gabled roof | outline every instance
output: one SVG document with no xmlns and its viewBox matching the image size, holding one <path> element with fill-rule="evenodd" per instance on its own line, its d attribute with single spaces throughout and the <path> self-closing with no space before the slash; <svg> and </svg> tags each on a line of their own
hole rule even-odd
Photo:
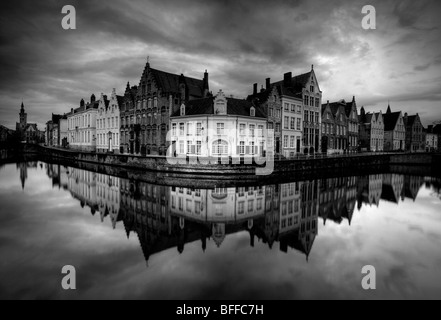
<svg viewBox="0 0 441 320">
<path fill-rule="evenodd" d="M 387 113 L 383 115 L 384 122 L 385 126 L 385 131 L 393 131 L 396 127 L 396 126 L 401 114 L 401 112 L 395 112 L 393 113 Z"/>
<path fill-rule="evenodd" d="M 151 68 L 149 69 L 153 76 L 157 84 L 164 92 L 173 93 L 179 93 L 180 91 L 179 89 L 180 79 L 183 80 L 188 88 L 188 92 L 190 96 L 203 97 L 204 91 L 204 81 L 201 79 L 197 79 L 184 76 L 181 76 L 162 71 L 155 69 Z"/>
<path fill-rule="evenodd" d="M 249 101 L 232 98 L 226 98 L 227 102 L 227 114 L 230 115 L 246 116 L 250 116 L 250 109 L 254 106 L 256 111 L 254 116 L 257 118 L 266 118 L 266 116 L 262 110 Z M 191 100 L 186 104 L 185 111 L 185 116 L 196 115 L 214 115 L 214 102 L 215 96 L 206 98 Z M 171 117 L 180 117 L 180 110 L 177 110 Z"/>
<path fill-rule="evenodd" d="M 119 106 L 121 107 L 124 101 L 124 96 L 118 96 L 117 94 L 116 98 L 117 96 L 117 100 L 118 106 Z"/>
<path fill-rule="evenodd" d="M 419 119 L 419 116 L 418 115 L 414 115 L 412 116 L 408 116 L 406 121 L 406 125 L 409 126 L 413 126 L 413 125 L 415 122 L 418 117 Z"/>
<path fill-rule="evenodd" d="M 291 88 L 290 92 L 295 95 L 297 95 L 302 92 L 303 88 L 306 87 L 307 84 L 311 76 L 312 71 L 308 72 L 300 75 L 294 76 L 291 81 Z M 284 85 L 284 80 L 280 80 L 272 85 L 277 85 L 282 87 L 282 88 L 286 87 Z"/>
</svg>

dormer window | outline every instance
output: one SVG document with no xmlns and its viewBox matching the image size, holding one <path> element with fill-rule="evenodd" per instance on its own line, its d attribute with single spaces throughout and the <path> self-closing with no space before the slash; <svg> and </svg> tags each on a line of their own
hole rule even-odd
<svg viewBox="0 0 441 320">
<path fill-rule="evenodd" d="M 250 109 L 250 115 L 251 117 L 255 117 L 255 109 L 256 108 L 252 107 Z"/>
<path fill-rule="evenodd" d="M 185 116 L 185 105 L 183 104 L 182 103 L 181 107 L 180 111 L 181 110 L 180 114 L 181 116 Z"/>
<path fill-rule="evenodd" d="M 227 99 L 221 89 L 214 100 L 214 113 L 217 115 L 226 115 L 227 113 Z"/>
</svg>

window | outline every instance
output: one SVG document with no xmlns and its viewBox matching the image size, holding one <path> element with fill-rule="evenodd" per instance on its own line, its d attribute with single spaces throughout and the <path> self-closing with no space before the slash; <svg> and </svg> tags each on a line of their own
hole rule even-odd
<svg viewBox="0 0 441 320">
<path fill-rule="evenodd" d="M 263 125 L 259 125 L 258 128 L 258 135 L 259 137 L 263 137 L 264 135 L 264 131 L 263 133 L 264 127 Z"/>
<path fill-rule="evenodd" d="M 174 123 L 172 125 L 172 136 L 176 136 L 177 134 L 177 125 L 178 124 Z"/>
<path fill-rule="evenodd" d="M 307 122 L 308 122 L 309 118 L 308 120 L 309 116 L 309 113 L 306 109 L 304 112 L 304 121 Z"/>
<path fill-rule="evenodd" d="M 193 130 L 192 124 L 191 123 L 187 123 L 187 136 L 189 136 L 193 134 L 192 130 Z"/>
<path fill-rule="evenodd" d="M 296 118 L 292 117 L 291 119 L 290 128 L 291 130 L 295 130 L 295 124 Z"/>
<path fill-rule="evenodd" d="M 276 118 L 280 119 L 281 117 L 281 110 L 280 109 L 276 109 Z"/>
<path fill-rule="evenodd" d="M 296 137 L 292 136 L 290 138 L 290 148 L 295 148 L 295 138 Z"/>
<path fill-rule="evenodd" d="M 314 93 L 314 87 L 312 84 L 310 87 L 310 92 L 313 93 Z"/>
<path fill-rule="evenodd" d="M 304 99 L 304 105 L 307 106 L 308 106 L 309 101 L 309 97 L 307 96 L 305 96 Z"/>
<path fill-rule="evenodd" d="M 187 201 L 186 199 L 186 210 L 187 212 L 191 212 L 192 210 L 192 201 L 188 199 Z"/>
<path fill-rule="evenodd" d="M 260 210 L 262 209 L 263 201 L 262 199 L 258 199 L 257 201 L 256 210 Z"/>
<path fill-rule="evenodd" d="M 317 98 L 315 100 L 315 107 L 317 107 L 317 109 L 320 105 L 320 100 L 321 99 Z"/>
<path fill-rule="evenodd" d="M 297 118 L 297 125 L 296 123 L 297 130 L 301 130 L 301 119 L 299 118 Z"/>
<path fill-rule="evenodd" d="M 200 212 L 201 207 L 201 203 L 197 201 L 195 201 L 195 214 L 199 215 L 201 211 Z"/>
<path fill-rule="evenodd" d="M 196 135 L 199 136 L 201 136 L 202 126 L 202 124 L 201 123 L 197 123 Z"/>
<path fill-rule="evenodd" d="M 240 155 L 244 155 L 245 153 L 245 143 L 246 142 L 242 141 L 240 143 L 239 151 Z"/>
<path fill-rule="evenodd" d="M 255 125 L 250 125 L 249 128 L 250 131 L 250 135 L 253 139 L 255 136 Z"/>
<path fill-rule="evenodd" d="M 244 214 L 245 210 L 244 209 L 244 204 L 246 203 L 242 202 L 239 202 L 238 207 L 238 213 L 239 215 Z"/>
<path fill-rule="evenodd" d="M 268 123 L 268 127 L 267 125 L 268 130 L 273 130 L 274 128 L 274 123 Z"/>
<path fill-rule="evenodd" d="M 284 105 L 284 109 L 285 111 L 289 111 L 289 103 L 285 103 Z"/>
<path fill-rule="evenodd" d="M 180 130 L 179 134 L 180 136 L 184 136 L 185 132 L 185 130 L 184 123 L 180 123 L 179 126 Z"/>
<path fill-rule="evenodd" d="M 310 106 L 314 106 L 314 97 L 310 97 Z"/>
<path fill-rule="evenodd" d="M 301 114 L 302 108 L 299 104 L 297 107 L 297 113 L 300 114 Z"/>
<path fill-rule="evenodd" d="M 243 136 L 244 134 L 245 136 L 246 125 L 244 124 L 240 124 L 240 130 L 239 134 Z"/>
<path fill-rule="evenodd" d="M 251 117 L 255 117 L 255 109 L 253 106 L 250 110 L 250 115 Z"/>
<path fill-rule="evenodd" d="M 225 127 L 224 123 L 217 123 L 217 135 L 224 135 L 224 131 Z"/>
<path fill-rule="evenodd" d="M 275 131 L 278 132 L 282 131 L 280 130 L 281 128 L 280 127 L 280 123 L 277 123 L 275 127 Z"/>
<path fill-rule="evenodd" d="M 216 140 L 218 141 L 213 142 L 213 154 L 220 155 L 227 155 L 228 153 L 228 144 L 226 141 L 220 140 Z"/>
<path fill-rule="evenodd" d="M 269 108 L 269 116 L 272 117 L 274 116 L 274 109 L 273 108 Z"/>
<path fill-rule="evenodd" d="M 196 144 L 196 153 L 197 155 L 201 155 L 202 143 L 201 141 L 197 141 Z"/>
<path fill-rule="evenodd" d="M 283 144 L 284 148 L 288 148 L 288 138 L 289 140 L 288 136 L 284 136 L 284 143 Z"/>
<path fill-rule="evenodd" d="M 317 111 L 315 114 L 315 121 L 318 125 L 319 121 L 319 114 Z"/>
<path fill-rule="evenodd" d="M 185 141 L 180 141 L 179 144 L 179 152 L 180 154 L 184 154 L 185 152 L 184 147 L 185 149 L 184 142 Z"/>
<path fill-rule="evenodd" d="M 187 141 L 187 154 L 191 154 L 191 150 L 192 144 L 191 146 L 191 141 Z"/>
<path fill-rule="evenodd" d="M 254 200 L 249 200 L 248 203 L 248 212 L 250 213 L 254 211 Z"/>
<path fill-rule="evenodd" d="M 310 122 L 313 123 L 314 123 L 314 112 L 311 111 L 310 114 Z"/>
<path fill-rule="evenodd" d="M 289 129 L 289 117 L 284 117 L 284 129 Z"/>
<path fill-rule="evenodd" d="M 296 106 L 293 104 L 291 104 L 291 112 L 294 113 L 296 112 Z"/>
</svg>

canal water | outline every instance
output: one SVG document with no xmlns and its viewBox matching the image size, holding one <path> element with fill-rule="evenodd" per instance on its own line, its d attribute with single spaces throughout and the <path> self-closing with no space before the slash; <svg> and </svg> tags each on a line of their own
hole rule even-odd
<svg viewBox="0 0 441 320">
<path fill-rule="evenodd" d="M 409 176 L 391 173 L 266 185 L 222 188 L 206 190 L 156 185 L 134 180 L 120 178 L 80 169 L 35 161 L 4 165 L 0 169 L 0 299 L 398 299 L 441 299 L 441 203 L 439 190 L 441 180 L 429 177 Z M 76 290 L 67 291 L 62 288 L 62 268 L 68 264 L 76 269 Z M 364 266 L 374 266 L 374 278 L 375 290 L 365 290 L 362 285 Z"/>
</svg>

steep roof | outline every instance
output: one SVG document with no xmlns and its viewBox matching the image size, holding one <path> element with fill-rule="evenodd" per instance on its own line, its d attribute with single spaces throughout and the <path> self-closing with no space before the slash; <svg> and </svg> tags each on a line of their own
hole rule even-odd
<svg viewBox="0 0 441 320">
<path fill-rule="evenodd" d="M 408 126 L 412 126 L 415 122 L 418 116 L 419 115 L 414 115 L 412 116 L 408 116 L 406 121 L 406 125 Z"/>
<path fill-rule="evenodd" d="M 184 76 L 181 76 L 151 68 L 149 69 L 153 76 L 158 86 L 165 92 L 179 93 L 179 89 L 180 79 L 184 81 L 188 88 L 189 95 L 198 97 L 202 97 L 204 92 L 204 81 L 201 79 L 197 79 Z"/>
<path fill-rule="evenodd" d="M 250 116 L 250 111 L 251 107 L 255 107 L 256 112 L 255 115 L 256 118 L 266 118 L 264 112 L 258 107 L 254 106 L 255 105 L 249 101 L 232 98 L 227 98 L 227 114 L 230 115 L 246 116 Z M 187 103 L 185 113 L 186 116 L 193 115 L 214 115 L 214 102 L 215 96 L 206 98 L 191 100 Z M 180 110 L 178 110 L 171 116 L 176 117 L 180 116 Z"/>
<path fill-rule="evenodd" d="M 117 96 L 117 100 L 118 106 L 122 106 L 122 105 L 124 101 L 124 96 L 121 96 L 117 95 L 116 98 Z"/>
<path fill-rule="evenodd" d="M 395 128 L 400 117 L 401 112 L 396 112 L 392 113 L 387 113 L 383 115 L 384 122 L 385 126 L 385 131 L 393 131 Z"/>
</svg>

